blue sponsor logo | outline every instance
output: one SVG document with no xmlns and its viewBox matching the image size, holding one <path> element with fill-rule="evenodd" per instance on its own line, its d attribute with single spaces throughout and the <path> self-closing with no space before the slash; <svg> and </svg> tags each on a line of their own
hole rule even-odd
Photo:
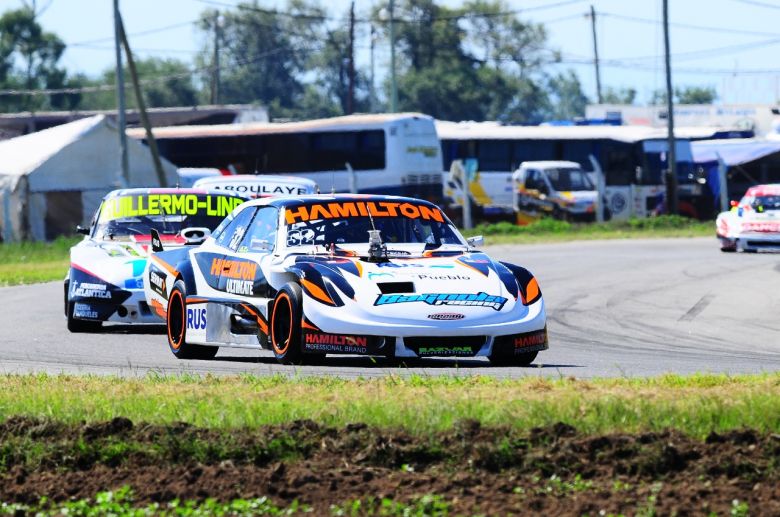
<svg viewBox="0 0 780 517">
<path fill-rule="evenodd" d="M 493 296 L 483 292 L 473 294 L 463 294 L 455 293 L 402 295 L 398 294 L 380 294 L 374 304 L 375 306 L 404 303 L 420 302 L 435 306 L 449 305 L 450 306 L 475 306 L 490 307 L 499 312 L 509 299 L 499 296 Z"/>
<path fill-rule="evenodd" d="M 368 279 L 371 280 L 378 277 L 390 277 L 390 278 L 394 277 L 394 273 L 384 272 L 368 272 Z"/>
<path fill-rule="evenodd" d="M 386 268 L 407 268 L 411 267 L 416 268 L 429 268 L 450 269 L 454 267 L 454 265 L 428 265 L 417 263 L 407 263 L 403 262 L 399 263 L 389 262 L 381 262 L 376 264 L 377 267 Z"/>
<path fill-rule="evenodd" d="M 206 313 L 206 308 L 191 308 L 187 307 L 187 329 L 200 330 L 205 329 L 207 324 Z"/>
</svg>

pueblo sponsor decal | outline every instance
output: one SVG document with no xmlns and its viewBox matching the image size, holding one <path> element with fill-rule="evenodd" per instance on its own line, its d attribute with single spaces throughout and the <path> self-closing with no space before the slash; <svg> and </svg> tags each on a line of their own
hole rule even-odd
<svg viewBox="0 0 780 517">
<path fill-rule="evenodd" d="M 356 201 L 352 202 L 337 202 L 298 206 L 300 207 L 287 207 L 285 211 L 285 217 L 288 225 L 311 220 L 330 219 L 336 219 L 361 216 L 366 217 L 370 215 L 374 217 L 405 217 L 411 219 L 417 219 L 432 220 L 440 222 L 444 222 L 443 214 L 438 208 L 406 202 L 379 201 L 375 202 Z"/>
<path fill-rule="evenodd" d="M 453 306 L 462 306 L 489 307 L 499 312 L 508 299 L 500 296 L 493 296 L 483 292 L 474 294 L 447 293 L 415 294 L 411 295 L 389 294 L 382 294 L 378 296 L 374 304 L 376 306 L 405 303 L 423 302 L 429 305 L 440 306 L 444 305 Z"/>
<path fill-rule="evenodd" d="M 454 346 L 452 347 L 423 347 L 419 348 L 418 355 L 454 356 L 473 355 L 473 351 L 471 347 L 463 346 Z"/>
<path fill-rule="evenodd" d="M 515 337 L 514 342 L 514 347 L 516 352 L 523 352 L 527 348 L 547 344 L 547 333 L 546 328 L 540 331 Z"/>
<path fill-rule="evenodd" d="M 224 217 L 231 213 L 235 207 L 243 203 L 244 199 L 230 196 L 208 196 L 189 194 L 143 194 L 145 195 L 117 197 L 106 200 L 101 207 L 100 221 L 106 221 L 130 217 L 157 215 L 191 215 L 204 214 L 210 216 Z"/>
<path fill-rule="evenodd" d="M 206 328 L 207 320 L 206 312 L 206 308 L 197 308 L 187 307 L 187 329 L 198 330 L 202 330 Z"/>
<path fill-rule="evenodd" d="M 105 284 L 82 282 L 81 283 L 75 282 L 72 296 L 77 297 L 91 298 L 110 299 L 112 295 Z"/>
<path fill-rule="evenodd" d="M 291 185 L 284 185 L 278 184 L 274 185 L 264 184 L 240 183 L 236 184 L 226 184 L 222 185 L 218 184 L 208 187 L 217 190 L 222 190 L 244 194 L 248 192 L 257 197 L 261 196 L 282 195 L 292 195 L 296 194 L 301 195 L 309 193 L 306 187 Z"/>
<path fill-rule="evenodd" d="M 442 280 L 446 281 L 457 280 L 455 281 L 471 280 L 470 276 L 459 274 L 421 274 L 412 275 L 416 278 L 422 280 Z"/>
<path fill-rule="evenodd" d="M 444 321 L 460 320 L 465 318 L 465 315 L 460 313 L 434 313 L 427 316 L 428 319 Z"/>
<path fill-rule="evenodd" d="M 742 231 L 747 232 L 772 233 L 780 232 L 780 224 L 773 222 L 748 222 L 742 224 Z"/>
<path fill-rule="evenodd" d="M 304 338 L 304 345 L 306 350 L 317 351 L 351 353 L 366 353 L 368 342 L 367 336 L 357 336 L 306 332 Z"/>
</svg>

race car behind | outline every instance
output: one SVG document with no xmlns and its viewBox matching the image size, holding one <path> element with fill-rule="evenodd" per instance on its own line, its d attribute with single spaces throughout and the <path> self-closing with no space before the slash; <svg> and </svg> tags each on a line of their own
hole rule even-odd
<svg viewBox="0 0 780 517">
<path fill-rule="evenodd" d="M 730 211 L 720 213 L 716 219 L 716 233 L 720 243 L 721 251 L 726 252 L 742 251 L 747 252 L 756 252 L 761 250 L 774 251 L 780 251 L 780 184 L 767 184 L 750 187 L 739 202 L 732 202 L 732 207 Z"/>
<path fill-rule="evenodd" d="M 144 299 L 142 274 L 146 266 L 153 228 L 158 231 L 161 239 L 169 248 L 202 242 L 233 209 L 245 201 L 244 197 L 231 193 L 210 192 L 194 189 L 153 189 L 125 189 L 112 191 L 104 197 L 94 216 L 89 228 L 77 228 L 86 237 L 70 249 L 70 267 L 64 282 L 64 306 L 68 329 L 72 332 L 90 332 L 99 330 L 103 321 L 126 323 L 161 323 L 160 316 L 155 315 Z"/>
</svg>

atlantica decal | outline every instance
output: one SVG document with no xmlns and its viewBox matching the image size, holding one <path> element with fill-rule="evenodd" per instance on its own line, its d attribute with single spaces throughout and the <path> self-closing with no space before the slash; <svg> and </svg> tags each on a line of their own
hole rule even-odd
<svg viewBox="0 0 780 517">
<path fill-rule="evenodd" d="M 450 306 L 477 306 L 490 307 L 499 312 L 509 299 L 499 296 L 488 295 L 484 292 L 473 294 L 445 293 L 439 294 L 435 293 L 427 294 L 399 295 L 401 294 L 382 294 L 378 296 L 374 304 L 376 306 L 394 304 L 420 302 L 435 306 L 449 305 Z"/>
</svg>

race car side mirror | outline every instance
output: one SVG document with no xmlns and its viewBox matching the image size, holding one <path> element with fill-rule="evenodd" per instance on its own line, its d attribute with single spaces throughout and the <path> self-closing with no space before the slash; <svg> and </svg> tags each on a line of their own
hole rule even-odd
<svg viewBox="0 0 780 517">
<path fill-rule="evenodd" d="M 151 235 L 151 244 L 152 252 L 157 253 L 155 252 L 160 252 L 164 250 L 160 237 L 159 232 L 153 228 L 150 233 Z"/>
<path fill-rule="evenodd" d="M 467 242 L 470 247 L 479 247 L 483 245 L 484 243 L 484 237 L 481 235 L 477 236 L 475 236 L 467 238 Z"/>
<path fill-rule="evenodd" d="M 76 228 L 76 233 L 85 235 L 89 235 L 90 231 L 90 229 L 89 228 L 85 228 L 79 225 L 77 225 Z"/>
</svg>

